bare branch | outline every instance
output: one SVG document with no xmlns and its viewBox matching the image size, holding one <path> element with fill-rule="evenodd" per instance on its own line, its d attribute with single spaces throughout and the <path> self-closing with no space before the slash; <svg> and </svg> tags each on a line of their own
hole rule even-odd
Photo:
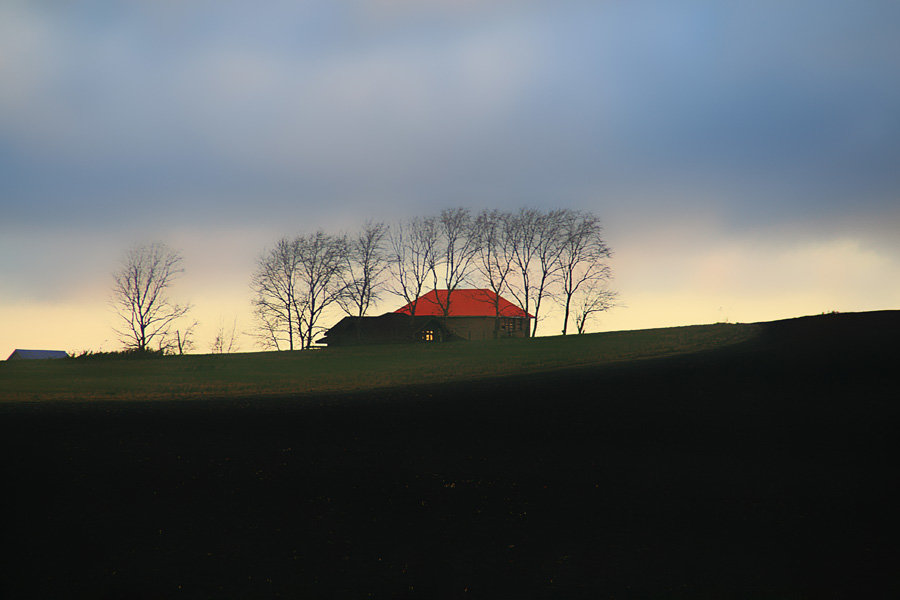
<svg viewBox="0 0 900 600">
<path fill-rule="evenodd" d="M 314 335 L 324 329 L 317 324 L 324 310 L 341 298 L 344 292 L 343 281 L 347 260 L 348 246 L 346 238 L 327 234 L 320 230 L 314 233 L 297 238 L 299 263 L 296 278 L 297 284 L 293 300 L 295 312 L 299 317 L 299 331 L 303 346 L 307 349 L 312 347 Z"/>
<path fill-rule="evenodd" d="M 384 274 L 388 266 L 388 261 L 383 246 L 388 233 L 388 228 L 384 223 L 368 221 L 356 237 L 349 241 L 342 275 L 343 293 L 337 298 L 337 302 L 348 315 L 363 317 L 373 303 L 379 300 L 384 281 Z"/>
<path fill-rule="evenodd" d="M 251 279 L 251 288 L 255 294 L 253 303 L 257 324 L 255 335 L 264 347 L 281 348 L 282 344 L 286 345 L 290 350 L 294 350 L 294 331 L 299 328 L 299 320 L 295 310 L 295 288 L 300 259 L 300 249 L 297 241 L 283 238 L 276 243 L 274 248 L 263 255 L 258 261 L 256 270 Z"/>
<path fill-rule="evenodd" d="M 390 273 L 393 279 L 393 287 L 389 288 L 390 292 L 404 299 L 411 308 L 411 315 L 415 316 L 418 298 L 422 295 L 433 265 L 437 241 L 437 230 L 434 218 L 422 218 L 416 217 L 398 223 L 389 230 L 390 253 Z"/>
<path fill-rule="evenodd" d="M 559 260 L 560 269 L 555 273 L 562 290 L 562 303 L 564 307 L 563 329 L 561 333 L 566 334 L 573 296 L 584 284 L 595 285 L 610 278 L 611 271 L 606 261 L 611 255 L 611 251 L 601 237 L 602 229 L 598 218 L 590 213 L 570 211 L 566 214 L 564 220 L 564 235 Z"/>
<path fill-rule="evenodd" d="M 555 294 L 552 287 L 556 275 L 562 267 L 560 259 L 565 238 L 565 229 L 564 225 L 569 211 L 562 209 L 543 214 L 539 214 L 534 217 L 534 226 L 535 230 L 531 243 L 534 249 L 532 259 L 536 264 L 537 270 L 534 277 L 529 277 L 529 286 L 533 290 L 535 323 L 532 332 L 532 337 L 536 336 L 537 327 L 541 319 L 540 314 L 543 300 L 548 297 L 552 299 Z"/>
<path fill-rule="evenodd" d="M 210 346 L 210 352 L 213 354 L 223 354 L 235 352 L 239 350 L 237 342 L 237 319 L 235 316 L 230 330 L 225 328 L 224 318 L 220 318 L 218 328 L 214 339 Z"/>
<path fill-rule="evenodd" d="M 599 313 L 610 309 L 618 305 L 616 301 L 619 295 L 616 292 L 608 289 L 605 284 L 597 281 L 592 281 L 580 291 L 577 297 L 575 316 L 576 329 L 578 334 L 584 334 L 587 324 Z"/>
<path fill-rule="evenodd" d="M 190 312 L 191 306 L 172 303 L 167 296 L 167 290 L 183 271 L 181 254 L 159 242 L 146 246 L 137 246 L 127 253 L 119 271 L 114 273 L 113 306 L 123 323 L 122 327 L 115 330 L 126 347 L 143 351 L 148 350 L 152 343 L 156 343 L 162 349 L 172 349 L 170 331 L 175 321 Z"/>
<path fill-rule="evenodd" d="M 512 273 L 515 256 L 514 243 L 515 229 L 515 220 L 509 213 L 485 210 L 480 213 L 475 221 L 473 232 L 474 244 L 476 250 L 475 267 L 484 282 L 495 293 L 490 296 L 495 315 L 495 336 L 500 332 L 500 297 L 508 288 L 509 279 Z"/>
<path fill-rule="evenodd" d="M 453 292 L 465 282 L 471 273 L 475 256 L 478 250 L 478 241 L 470 211 L 465 208 L 444 209 L 436 221 L 438 233 L 436 249 L 430 267 L 435 289 L 447 289 L 444 299 L 440 295 L 436 295 L 436 299 L 445 318 L 449 315 Z"/>
</svg>

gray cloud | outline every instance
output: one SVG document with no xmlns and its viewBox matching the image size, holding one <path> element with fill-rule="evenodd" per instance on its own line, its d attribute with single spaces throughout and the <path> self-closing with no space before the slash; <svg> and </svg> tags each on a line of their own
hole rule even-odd
<svg viewBox="0 0 900 600">
<path fill-rule="evenodd" d="M 374 1 L 281 3 L 265 9 L 238 4 L 95 4 L 90 8 L 23 3 L 0 6 L 0 234 L 27 229 L 53 240 L 56 231 L 113 231 L 117 240 L 166 234 L 177 228 L 203 230 L 243 225 L 288 232 L 313 224 L 346 223 L 356 216 L 429 212 L 440 206 L 578 206 L 598 209 L 618 237 L 666 227 L 672 217 L 715 218 L 725 233 L 803 226 L 829 232 L 855 215 L 871 216 L 868 234 L 891 238 L 900 179 L 895 163 L 900 153 L 900 36 L 900 5 L 889 1 L 732 5 L 710 2 L 409 2 Z M 29 268 L 0 263 L 4 278 L 27 283 Z"/>
<path fill-rule="evenodd" d="M 473 2 L 460 11 L 441 1 L 416 10 L 403 1 L 344 4 L 310 3 L 264 12 L 228 5 L 222 9 L 103 8 L 90 12 L 19 8 L 5 18 L 3 55 L 22 56 L 21 62 L 2 66 L 0 157 L 4 158 L 3 198 L 21 198 L 15 217 L 45 222 L 47 215 L 30 205 L 36 198 L 62 212 L 115 216 L 142 210 L 143 197 L 222 196 L 225 203 L 280 204 L 288 196 L 310 202 L 378 195 L 429 203 L 502 201 L 506 197 L 537 203 L 555 196 L 571 202 L 583 188 L 604 186 L 611 192 L 650 181 L 679 190 L 715 183 L 736 197 L 773 195 L 771 202 L 784 208 L 786 196 L 803 211 L 854 193 L 857 202 L 872 203 L 899 184 L 890 160 L 898 154 L 900 86 L 896 76 L 900 44 L 892 26 L 900 20 L 893 3 L 772 5 L 736 8 L 709 3 L 534 3 L 521 11 L 508 4 L 490 11 Z"/>
</svg>

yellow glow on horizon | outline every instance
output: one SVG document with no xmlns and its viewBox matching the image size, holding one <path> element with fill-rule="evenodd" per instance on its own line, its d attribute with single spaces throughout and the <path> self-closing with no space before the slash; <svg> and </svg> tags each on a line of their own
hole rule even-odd
<svg viewBox="0 0 900 600">
<path fill-rule="evenodd" d="M 599 315 L 588 331 L 606 331 L 652 328 L 720 322 L 750 322 L 774 320 L 833 311 L 851 312 L 900 308 L 900 264 L 851 238 L 840 238 L 829 241 L 762 246 L 744 241 L 725 241 L 700 250 L 695 246 L 683 254 L 623 252 L 628 260 L 614 259 L 614 269 L 622 275 L 610 286 L 620 292 L 622 306 Z M 114 350 L 122 348 L 113 329 L 117 319 L 108 304 L 109 289 L 98 287 L 59 302 L 0 304 L 0 360 L 4 360 L 15 348 L 67 350 Z M 247 273 L 221 269 L 214 275 L 202 275 L 203 269 L 194 270 L 179 281 L 172 295 L 179 301 L 189 300 L 194 306 L 191 318 L 199 321 L 194 352 L 207 353 L 221 321 L 228 329 L 236 317 L 240 351 L 255 351 L 259 349 L 247 332 L 253 327 Z M 558 335 L 562 328 L 560 307 L 545 303 L 538 335 Z M 369 313 L 375 315 L 394 309 L 398 300 L 386 293 L 382 302 Z M 342 317 L 338 311 L 323 316 L 322 326 L 330 326 Z M 575 331 L 574 320 L 569 322 L 569 331 Z"/>
</svg>

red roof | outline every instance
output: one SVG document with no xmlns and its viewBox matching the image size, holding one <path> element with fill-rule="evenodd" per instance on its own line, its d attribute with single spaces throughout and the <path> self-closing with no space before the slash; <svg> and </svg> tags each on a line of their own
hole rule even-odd
<svg viewBox="0 0 900 600">
<path fill-rule="evenodd" d="M 533 317 L 522 309 L 488 289 L 456 289 L 450 295 L 449 317 L 473 316 L 496 317 L 496 309 L 495 302 L 499 300 L 500 317 Z M 446 306 L 447 298 L 447 290 L 432 290 L 418 299 L 415 312 L 416 316 L 443 316 L 442 306 Z M 394 312 L 412 314 L 412 302 Z"/>
</svg>

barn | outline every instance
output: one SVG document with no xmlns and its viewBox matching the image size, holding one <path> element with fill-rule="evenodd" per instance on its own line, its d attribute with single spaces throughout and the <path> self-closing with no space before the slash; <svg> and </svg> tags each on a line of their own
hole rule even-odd
<svg viewBox="0 0 900 600">
<path fill-rule="evenodd" d="M 24 360 L 47 359 L 52 359 L 67 358 L 68 356 L 67 352 L 56 350 L 37 350 L 15 349 L 7 359 L 8 360 Z"/>
<path fill-rule="evenodd" d="M 365 344 L 451 341 L 456 340 L 478 340 L 513 337 L 528 338 L 532 315 L 488 289 L 458 289 L 448 294 L 447 290 L 433 290 L 410 303 L 392 312 L 376 317 L 346 317 L 329 330 L 318 342 L 333 346 Z"/>
</svg>

